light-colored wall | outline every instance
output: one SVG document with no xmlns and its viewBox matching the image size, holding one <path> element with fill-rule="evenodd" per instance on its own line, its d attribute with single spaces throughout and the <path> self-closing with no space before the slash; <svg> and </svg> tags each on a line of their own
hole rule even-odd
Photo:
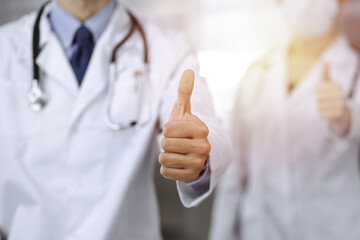
<svg viewBox="0 0 360 240">
<path fill-rule="evenodd" d="M 32 11 L 36 9 L 42 4 L 43 0 L 1 0 L 0 7 L 0 25 L 10 21 L 15 20 L 21 16 Z"/>
</svg>

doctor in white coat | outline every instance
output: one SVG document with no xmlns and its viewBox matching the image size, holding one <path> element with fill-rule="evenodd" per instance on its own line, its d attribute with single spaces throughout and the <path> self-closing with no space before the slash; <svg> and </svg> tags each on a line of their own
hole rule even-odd
<svg viewBox="0 0 360 240">
<path fill-rule="evenodd" d="M 261 240 L 356 240 L 360 239 L 360 169 L 359 165 L 360 135 L 360 100 L 359 61 L 357 54 L 349 45 L 346 38 L 336 33 L 334 27 L 344 1 L 332 0 L 283 0 L 282 4 L 288 21 L 294 32 L 293 41 L 286 47 L 272 51 L 251 66 L 242 82 L 236 98 L 231 127 L 237 154 L 217 194 L 211 233 L 211 239 L 218 240 L 224 239 Z"/>
<path fill-rule="evenodd" d="M 58 0 L 46 5 L 43 13 L 39 15 L 39 43 L 40 52 L 35 61 L 40 73 L 39 85 L 47 97 L 45 106 L 32 105 L 37 111 L 33 111 L 27 99 L 33 75 L 32 47 L 35 22 L 38 14 L 33 13 L 0 28 L 0 234 L 3 240 L 53 240 L 60 239 L 109 240 L 117 239 L 132 240 L 161 240 L 158 211 L 153 179 L 153 170 L 160 151 L 157 137 L 165 124 L 161 145 L 164 151 L 160 156 L 161 172 L 166 178 L 176 180 L 181 200 L 186 207 L 195 206 L 208 196 L 225 170 L 231 149 L 228 137 L 222 130 L 213 110 L 211 99 L 204 79 L 198 76 L 198 63 L 194 52 L 181 34 L 158 26 L 148 21 L 139 20 L 140 25 L 134 25 L 134 19 L 121 4 L 111 0 Z M 115 46 L 126 38 L 133 26 L 137 28 L 116 52 L 116 79 L 110 80 L 114 72 L 109 73 L 111 55 Z M 130 123 L 115 130 L 111 129 L 117 122 Z M 149 64 L 147 73 L 143 59 L 146 52 Z M 141 28 L 146 38 L 146 47 Z"/>
</svg>

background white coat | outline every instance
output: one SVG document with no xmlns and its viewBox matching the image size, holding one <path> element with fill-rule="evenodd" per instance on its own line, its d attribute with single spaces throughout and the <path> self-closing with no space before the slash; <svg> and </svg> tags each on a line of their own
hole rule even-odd
<svg viewBox="0 0 360 240">
<path fill-rule="evenodd" d="M 239 90 L 232 115 L 232 127 L 235 145 L 239 152 L 218 192 L 213 219 L 212 239 L 273 240 L 317 240 L 321 239 L 334 240 L 342 239 L 353 240 L 360 239 L 360 155 L 360 81 L 356 78 L 355 96 L 347 101 L 352 113 L 352 124 L 348 136 L 340 137 L 330 130 L 327 121 L 321 119 L 317 111 L 316 94 L 316 87 L 322 80 L 321 69 L 324 62 L 329 62 L 331 79 L 340 83 L 346 94 L 350 93 L 359 66 L 359 62 L 356 52 L 351 48 L 344 37 L 338 37 L 324 53 L 315 65 L 298 84 L 292 92 L 288 93 L 287 74 L 287 48 L 273 51 L 250 67 Z"/>
</svg>

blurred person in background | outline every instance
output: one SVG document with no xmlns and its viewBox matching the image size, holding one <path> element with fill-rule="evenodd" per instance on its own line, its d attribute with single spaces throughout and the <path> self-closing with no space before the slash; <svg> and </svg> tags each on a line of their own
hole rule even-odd
<svg viewBox="0 0 360 240">
<path fill-rule="evenodd" d="M 41 8 L 38 13 L 33 13 L 0 28 L 0 209 L 0 238 L 11 240 L 43 240 L 70 239 L 103 240 L 110 239 L 159 240 L 161 237 L 153 178 L 154 160 L 158 157 L 161 164 L 161 172 L 164 177 L 176 181 L 182 203 L 188 207 L 195 206 L 210 194 L 231 158 L 231 144 L 215 115 L 205 80 L 198 76 L 198 62 L 196 56 L 182 34 L 159 26 L 148 21 L 139 20 L 115 0 L 55 0 Z M 157 137 L 162 130 L 164 136 L 160 144 L 164 152 L 158 155 Z"/>
<path fill-rule="evenodd" d="M 282 0 L 281 4 L 287 21 L 294 35 L 289 45 L 270 52 L 251 66 L 242 82 L 235 101 L 231 124 L 236 151 L 236 157 L 217 193 L 212 222 L 211 239 L 216 240 L 226 239 L 259 240 L 356 240 L 360 239 L 360 170 L 359 166 L 360 134 L 360 91 L 358 54 L 350 46 L 345 36 L 338 33 L 336 26 L 344 1 L 340 0 Z"/>
</svg>

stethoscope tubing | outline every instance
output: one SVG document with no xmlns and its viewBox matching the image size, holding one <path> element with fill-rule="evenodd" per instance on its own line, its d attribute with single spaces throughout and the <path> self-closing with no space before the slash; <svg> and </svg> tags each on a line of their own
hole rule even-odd
<svg viewBox="0 0 360 240">
<path fill-rule="evenodd" d="M 36 60 L 39 55 L 41 51 L 39 43 L 40 43 L 40 23 L 45 7 L 51 2 L 49 1 L 43 4 L 38 13 L 34 24 L 33 31 L 32 53 L 33 69 L 33 78 L 31 82 L 31 88 L 28 94 L 28 99 L 31 109 L 36 112 L 40 111 L 47 103 L 48 98 L 46 92 L 41 88 L 40 75 L 40 71 L 39 67 L 36 62 Z M 142 39 L 143 43 L 143 61 L 145 68 L 143 74 L 148 74 L 149 64 L 148 51 L 148 45 L 146 35 L 144 30 L 141 24 L 135 16 L 127 9 L 127 13 L 131 21 L 131 26 L 129 31 L 125 37 L 115 46 L 112 52 L 110 60 L 109 73 L 110 73 L 109 80 L 109 88 L 112 88 L 114 87 L 115 81 L 117 79 L 111 79 L 116 77 L 116 71 L 117 53 L 120 48 L 131 38 L 137 29 Z M 139 123 L 137 121 L 133 121 L 127 124 L 114 122 L 111 118 L 109 105 L 106 111 L 105 122 L 108 127 L 114 130 L 119 130 L 135 126 Z M 110 105 L 114 93 L 109 89 L 108 91 L 108 104 Z"/>
</svg>

